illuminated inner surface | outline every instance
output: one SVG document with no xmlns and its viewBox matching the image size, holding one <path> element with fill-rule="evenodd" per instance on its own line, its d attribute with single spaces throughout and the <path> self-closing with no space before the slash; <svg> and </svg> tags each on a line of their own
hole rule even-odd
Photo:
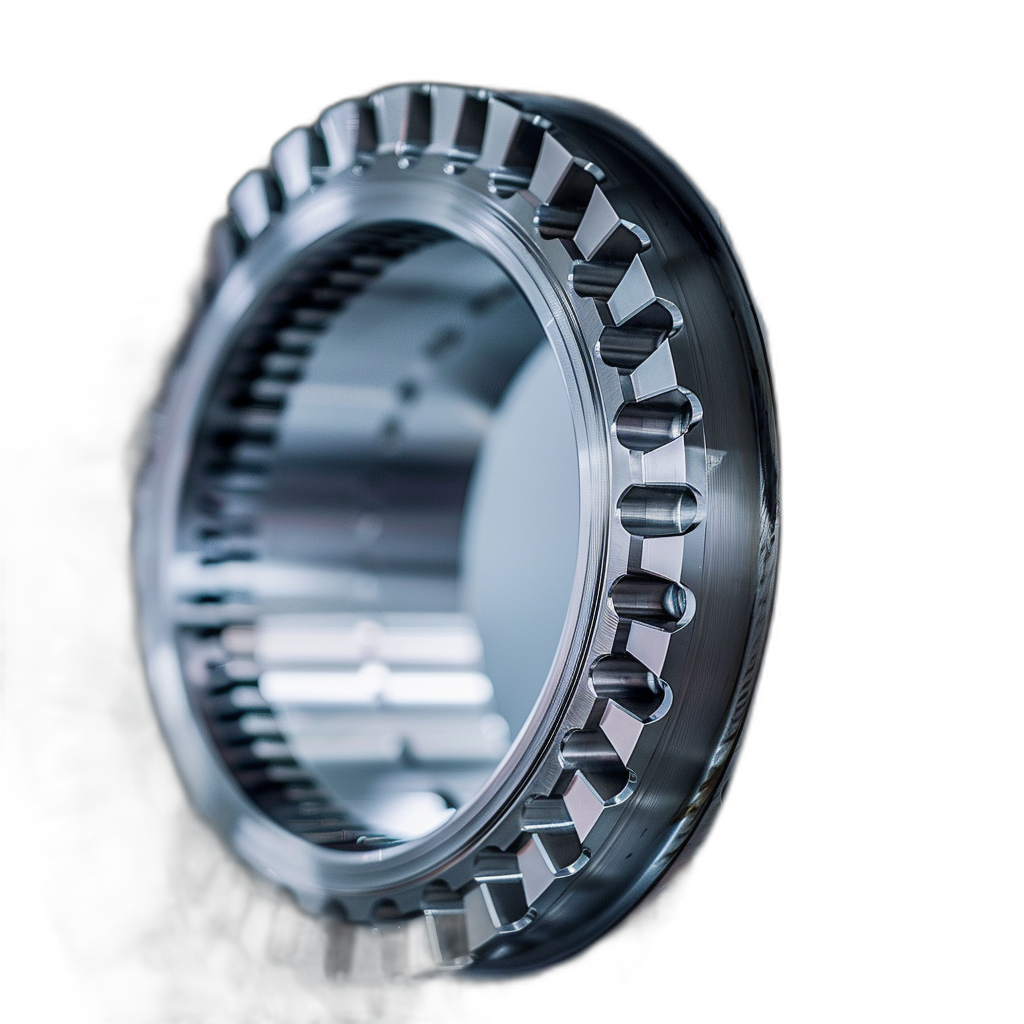
<svg viewBox="0 0 1024 1024">
<path fill-rule="evenodd" d="M 464 242 L 445 237 L 387 264 L 322 331 L 297 383 L 290 385 L 256 519 L 260 558 L 245 568 L 255 614 L 253 655 L 260 691 L 294 759 L 367 842 L 409 840 L 436 828 L 480 790 L 530 715 L 552 665 L 566 619 L 576 565 L 579 529 L 579 468 L 568 397 L 555 356 L 531 307 L 494 262 Z"/>
</svg>

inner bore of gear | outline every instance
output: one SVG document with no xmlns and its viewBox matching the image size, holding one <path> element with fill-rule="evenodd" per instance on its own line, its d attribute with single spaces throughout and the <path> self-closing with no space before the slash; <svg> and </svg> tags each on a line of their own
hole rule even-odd
<svg viewBox="0 0 1024 1024">
<path fill-rule="evenodd" d="M 580 495 L 577 446 L 567 396 L 556 357 L 533 310 L 499 266 L 467 243 L 421 225 L 388 222 L 325 241 L 243 325 L 206 409 L 193 468 L 184 491 L 174 572 L 185 613 L 177 635 L 183 663 L 191 667 L 191 695 L 226 763 L 260 807 L 282 826 L 320 845 L 355 850 L 413 839 L 441 825 L 480 790 L 524 725 L 545 683 L 565 625 L 577 559 Z M 213 630 L 210 613 L 235 624 Z"/>
</svg>

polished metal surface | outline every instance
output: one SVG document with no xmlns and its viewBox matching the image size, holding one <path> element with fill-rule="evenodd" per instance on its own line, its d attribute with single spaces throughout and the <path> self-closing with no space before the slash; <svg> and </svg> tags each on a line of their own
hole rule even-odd
<svg viewBox="0 0 1024 1024">
<path fill-rule="evenodd" d="M 719 220 L 680 171 L 634 131 L 604 112 L 567 100 L 414 84 L 337 105 L 274 146 L 269 168 L 248 173 L 231 192 L 229 215 L 214 228 L 202 301 L 153 410 L 147 460 L 137 480 L 134 546 L 141 637 L 155 707 L 192 800 L 251 868 L 291 890 L 305 909 L 367 923 L 423 915 L 436 963 L 483 973 L 537 968 L 575 952 L 623 917 L 709 825 L 733 763 L 767 635 L 777 554 L 778 475 L 773 403 L 762 328 Z"/>
</svg>

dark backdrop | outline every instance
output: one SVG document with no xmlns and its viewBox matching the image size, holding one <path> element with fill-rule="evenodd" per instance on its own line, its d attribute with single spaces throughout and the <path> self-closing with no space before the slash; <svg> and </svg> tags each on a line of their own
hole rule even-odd
<svg viewBox="0 0 1024 1024">
<path fill-rule="evenodd" d="M 440 58 L 401 56 L 350 29 L 278 55 L 269 25 L 259 51 L 232 41 L 208 48 L 152 34 L 128 51 L 89 35 L 74 57 L 53 63 L 54 98 L 33 105 L 25 138 L 42 175 L 19 183 L 15 201 L 41 208 L 25 269 L 31 312 L 16 337 L 31 374 L 10 379 L 11 398 L 25 401 L 13 432 L 11 559 L 7 763 L 19 872 L 12 875 L 15 934 L 25 965 L 13 980 L 37 1001 L 37 1019 L 144 1021 L 261 1021 L 269 1014 L 243 968 L 218 969 L 183 906 L 179 845 L 186 807 L 145 692 L 133 643 L 127 559 L 130 518 L 125 452 L 134 424 L 155 391 L 200 262 L 208 225 L 223 211 L 227 191 L 249 168 L 266 164 L 271 144 L 336 101 L 402 81 L 432 81 L 578 96 L 623 116 L 668 149 L 722 213 L 759 302 L 771 340 L 782 422 L 784 541 L 778 618 L 748 744 L 717 833 L 700 861 L 679 915 L 656 945 L 613 943 L 552 976 L 507 987 L 441 988 L 369 996 L 348 1010 L 357 1019 L 476 1020 L 599 1013 L 626 998 L 633 1017 L 653 1016 L 661 992 L 680 1016 L 711 998 L 722 1008 L 753 997 L 762 1005 L 797 1005 L 848 950 L 843 923 L 854 873 L 839 820 L 856 813 L 838 783 L 837 725 L 856 696 L 843 662 L 858 640 L 849 616 L 850 574 L 839 572 L 844 538 L 855 519 L 834 482 L 848 460 L 841 450 L 863 411 L 848 406 L 836 350 L 851 314 L 848 288 L 831 269 L 843 251 L 854 118 L 845 93 L 801 58 L 767 56 L 754 67 L 729 58 L 662 63 L 551 53 L 540 40 L 527 42 L 528 57 L 508 47 Z"/>
</svg>

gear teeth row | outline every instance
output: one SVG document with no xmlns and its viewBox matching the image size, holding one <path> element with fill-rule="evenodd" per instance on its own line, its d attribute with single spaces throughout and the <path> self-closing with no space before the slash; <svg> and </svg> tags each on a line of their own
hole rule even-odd
<svg viewBox="0 0 1024 1024">
<path fill-rule="evenodd" d="M 327 109 L 314 127 L 291 132 L 272 149 L 270 170 L 250 171 L 231 192 L 230 213 L 211 236 L 207 288 L 218 286 L 247 245 L 262 234 L 277 212 L 337 173 L 362 173 L 378 159 L 397 158 L 400 167 L 411 167 L 426 154 L 440 156 L 447 174 L 477 167 L 486 173 L 490 191 L 503 199 L 518 194 L 532 206 L 539 239 L 561 243 L 573 264 L 568 283 L 579 304 L 592 304 L 599 324 L 593 343 L 601 361 L 616 370 L 623 398 L 614 423 L 615 438 L 628 452 L 634 480 L 617 498 L 618 517 L 629 543 L 629 572 L 611 584 L 608 595 L 618 621 L 613 653 L 596 660 L 590 668 L 586 727 L 567 734 L 559 751 L 560 774 L 552 789 L 523 803 L 518 839 L 479 856 L 472 882 L 456 891 L 436 882 L 427 889 L 421 904 L 437 963 L 460 967 L 509 934 L 525 929 L 566 880 L 584 870 L 622 807 L 635 791 L 657 730 L 674 701 L 667 679 L 681 680 L 698 599 L 684 581 L 700 578 L 708 465 L 700 400 L 687 387 L 687 336 L 680 308 L 658 293 L 643 261 L 652 244 L 646 231 L 614 209 L 614 187 L 600 167 L 571 151 L 544 120 L 491 93 L 448 86 L 399 86 Z M 270 725 L 239 713 L 235 726 L 246 772 L 276 795 L 279 821 L 285 816 L 314 841 L 342 845 L 353 837 L 350 824 L 330 817 Z M 282 349 L 266 355 L 259 381 L 248 384 L 233 422 L 250 447 L 236 449 L 249 465 L 261 461 L 254 446 L 272 443 L 276 418 L 302 362 L 286 365 Z M 326 304 L 277 332 L 278 344 L 291 337 L 298 352 L 309 353 L 321 325 L 337 306 Z M 336 268 L 325 285 L 343 294 L 358 290 L 373 268 Z M 235 514 L 244 534 L 247 506 L 238 480 L 217 511 L 221 521 Z M 287 802 L 303 792 L 309 800 Z"/>
<path fill-rule="evenodd" d="M 230 218 L 217 227 L 216 256 L 211 254 L 210 287 L 216 289 L 247 244 L 258 238 L 284 206 L 301 198 L 324 180 L 343 171 L 360 170 L 379 155 L 396 154 L 405 167 L 425 153 L 444 154 L 452 171 L 473 164 L 489 171 L 492 191 L 507 197 L 530 183 L 549 122 L 528 114 L 484 91 L 469 91 L 452 86 L 396 86 L 376 93 L 367 99 L 342 102 L 326 110 L 313 128 L 298 128 L 282 138 L 272 149 L 269 168 L 250 171 L 233 188 L 229 197 Z"/>
<path fill-rule="evenodd" d="M 503 879 L 478 880 L 464 895 L 468 955 L 529 922 L 522 905 L 536 910 L 558 881 L 583 871 L 612 822 L 607 813 L 631 799 L 647 752 L 646 730 L 667 715 L 674 699 L 666 678 L 680 679 L 697 603 L 693 591 L 683 583 L 687 568 L 684 552 L 703 550 L 706 474 L 701 403 L 685 385 L 685 331 L 679 307 L 656 292 L 641 258 L 652 244 L 645 230 L 616 212 L 602 170 L 572 153 L 550 132 L 543 133 L 530 182 L 520 194 L 535 207 L 534 224 L 542 240 L 559 240 L 574 263 L 569 282 L 579 301 L 592 301 L 602 325 L 596 348 L 604 362 L 618 369 L 623 401 L 615 421 L 615 437 L 630 453 L 639 478 L 618 497 L 619 521 L 630 538 L 631 570 L 610 588 L 609 597 L 620 622 L 614 653 L 591 666 L 590 689 L 594 699 L 586 727 L 565 736 L 559 753 L 562 775 L 549 795 L 532 797 L 521 808 L 521 836 L 505 853 L 515 853 L 517 872 L 508 860 Z M 522 892 L 523 904 L 506 911 L 496 895 Z"/>
</svg>

